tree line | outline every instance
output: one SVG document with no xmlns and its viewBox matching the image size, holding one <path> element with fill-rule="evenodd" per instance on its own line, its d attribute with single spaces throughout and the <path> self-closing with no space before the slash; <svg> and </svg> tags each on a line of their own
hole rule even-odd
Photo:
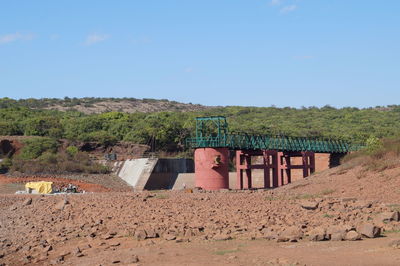
<svg viewBox="0 0 400 266">
<path fill-rule="evenodd" d="M 8 106 L 7 100 L 0 99 L 0 135 L 14 135 L 41 136 L 53 138 L 62 138 L 81 141 L 96 141 L 107 145 L 111 145 L 118 141 L 126 141 L 143 144 L 147 144 L 150 139 L 156 138 L 157 150 L 170 151 L 180 151 L 184 149 L 184 143 L 186 138 L 194 134 L 195 128 L 195 117 L 202 116 L 226 116 L 229 124 L 229 131 L 265 135 L 283 135 L 297 137 L 312 137 L 336 139 L 359 143 L 364 142 L 371 136 L 379 138 L 399 136 L 400 122 L 400 106 L 393 106 L 382 108 L 369 108 L 365 109 L 351 108 L 335 108 L 328 106 L 320 108 L 314 107 L 295 109 L 297 108 L 257 107 L 240 107 L 236 106 L 212 108 L 201 111 L 189 112 L 181 112 L 133 113 L 111 112 L 87 115 L 76 111 L 63 112 L 54 110 L 34 109 L 14 103 Z"/>
</svg>

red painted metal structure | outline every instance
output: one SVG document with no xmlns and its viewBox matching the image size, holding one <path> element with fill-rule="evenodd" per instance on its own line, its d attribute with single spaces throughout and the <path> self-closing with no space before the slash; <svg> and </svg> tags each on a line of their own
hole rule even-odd
<svg viewBox="0 0 400 266">
<path fill-rule="evenodd" d="M 264 188 L 275 188 L 286 184 L 291 183 L 291 169 L 303 169 L 303 177 L 307 177 L 315 171 L 315 152 L 297 152 L 269 150 L 236 150 L 236 157 L 237 183 L 237 189 L 252 189 L 252 169 L 264 169 Z M 263 164 L 252 164 L 252 156 L 263 156 Z M 302 157 L 302 165 L 294 165 L 290 159 L 294 157 Z"/>
<path fill-rule="evenodd" d="M 195 150 L 194 159 L 195 157 L 195 186 L 208 190 L 229 189 L 229 152 L 228 148 L 199 148 Z"/>
<path fill-rule="evenodd" d="M 275 188 L 292 182 L 292 169 L 302 169 L 304 178 L 315 172 L 315 153 L 345 154 L 351 151 L 360 149 L 363 146 L 357 145 L 353 145 L 342 141 L 334 140 L 322 140 L 303 138 L 299 138 L 280 136 L 264 136 L 244 134 L 233 134 L 229 133 L 226 118 L 221 116 L 213 117 L 200 117 L 196 118 L 196 137 L 185 140 L 189 146 L 195 149 L 195 180 L 196 187 L 200 187 L 207 190 L 229 189 L 229 151 L 236 151 L 237 189 L 250 189 L 253 187 L 252 178 L 252 169 L 264 169 L 264 188 Z M 293 157 L 302 157 L 301 164 L 294 164 Z M 262 156 L 262 163 L 257 163 L 251 157 Z"/>
</svg>

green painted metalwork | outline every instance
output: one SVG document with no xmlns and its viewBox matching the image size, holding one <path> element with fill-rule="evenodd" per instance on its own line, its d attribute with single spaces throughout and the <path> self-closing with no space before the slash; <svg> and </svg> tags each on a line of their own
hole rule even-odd
<svg viewBox="0 0 400 266">
<path fill-rule="evenodd" d="M 196 148 L 204 148 L 208 147 L 215 148 L 219 148 L 226 147 L 232 150 L 268 150 L 291 151 L 310 151 L 322 153 L 346 153 L 358 150 L 362 148 L 362 145 L 352 144 L 342 141 L 336 140 L 326 140 L 298 137 L 276 136 L 268 136 L 241 134 L 230 134 L 228 128 L 228 124 L 225 117 L 221 116 L 216 116 L 214 117 L 202 117 L 196 118 L 196 137 L 187 139 L 186 143 L 189 147 Z"/>
</svg>

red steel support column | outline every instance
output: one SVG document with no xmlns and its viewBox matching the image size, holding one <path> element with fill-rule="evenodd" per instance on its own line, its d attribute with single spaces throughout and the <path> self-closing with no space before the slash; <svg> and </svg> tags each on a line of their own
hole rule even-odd
<svg viewBox="0 0 400 266">
<path fill-rule="evenodd" d="M 303 152 L 301 153 L 302 155 L 302 160 L 303 174 L 303 178 L 308 177 L 309 173 L 308 175 L 308 159 L 307 152 Z"/>
<path fill-rule="evenodd" d="M 264 173 L 264 188 L 269 188 L 271 187 L 270 180 L 270 168 L 271 170 L 270 154 L 268 153 L 269 152 L 265 150 L 263 151 L 263 155 Z"/>
<path fill-rule="evenodd" d="M 272 155 L 272 163 L 273 167 L 272 176 L 272 187 L 275 188 L 279 186 L 279 178 L 280 174 L 279 159 L 278 152 L 274 152 L 270 155 Z"/>
<path fill-rule="evenodd" d="M 284 184 L 288 184 L 291 183 L 291 160 L 290 153 L 288 154 L 286 154 L 284 158 L 285 165 L 286 179 L 287 177 L 286 181 L 288 181 Z"/>
<path fill-rule="evenodd" d="M 246 175 L 246 182 L 244 188 L 249 189 L 253 188 L 252 187 L 252 178 L 251 161 L 251 155 L 249 154 L 245 154 Z"/>
<path fill-rule="evenodd" d="M 240 190 L 244 189 L 243 188 L 243 171 L 241 167 L 242 167 L 242 157 L 243 153 L 241 150 L 237 150 L 239 151 L 236 151 L 236 165 L 237 177 L 236 188 Z"/>
<path fill-rule="evenodd" d="M 314 173 L 315 171 L 315 154 L 314 152 L 310 152 L 310 174 Z"/>
<path fill-rule="evenodd" d="M 284 171 L 283 162 L 284 164 L 283 157 L 283 152 L 278 152 L 277 156 L 278 158 L 278 185 L 279 187 L 285 184 L 283 179 Z"/>
</svg>

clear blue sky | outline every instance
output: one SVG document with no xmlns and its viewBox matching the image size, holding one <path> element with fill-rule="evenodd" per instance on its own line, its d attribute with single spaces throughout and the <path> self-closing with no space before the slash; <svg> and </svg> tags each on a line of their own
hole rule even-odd
<svg viewBox="0 0 400 266">
<path fill-rule="evenodd" d="M 22 98 L 59 97 L 125 97 L 166 99 L 210 105 L 283 106 L 322 106 L 328 104 L 338 107 L 347 106 L 365 107 L 400 103 L 400 0 L 375 1 L 369 0 L 159 0 L 120 0 L 116 1 L 88 0 L 28 1 L 14 0 L 10 1 L 2 0 L 0 6 L 0 97 Z"/>
</svg>

